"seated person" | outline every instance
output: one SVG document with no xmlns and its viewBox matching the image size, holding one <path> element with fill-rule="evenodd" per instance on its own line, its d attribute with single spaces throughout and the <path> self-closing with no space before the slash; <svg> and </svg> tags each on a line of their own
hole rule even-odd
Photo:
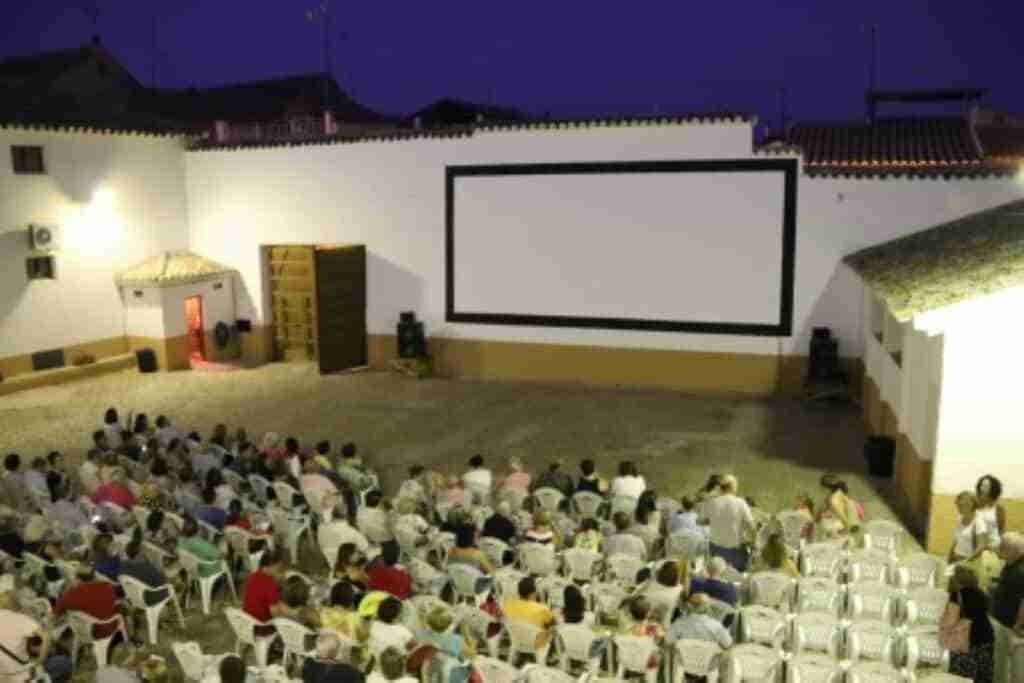
<svg viewBox="0 0 1024 683">
<path fill-rule="evenodd" d="M 484 466 L 484 460 L 483 455 L 473 455 L 468 464 L 470 468 L 463 476 L 462 480 L 465 487 L 474 497 L 485 503 L 489 500 L 492 489 L 494 485 L 494 477 L 492 471 Z"/>
<path fill-rule="evenodd" d="M 390 529 L 388 512 L 381 507 L 383 497 L 382 493 L 376 489 L 367 493 L 365 497 L 365 504 L 357 511 L 357 526 L 360 532 L 368 539 L 378 544 L 393 539 Z"/>
<path fill-rule="evenodd" d="M 524 577 L 518 583 L 518 597 L 505 600 L 502 609 L 505 619 L 530 624 L 542 630 L 537 645 L 542 646 L 551 637 L 551 630 L 556 622 L 555 616 L 547 606 L 538 600 L 536 582 L 532 577 Z"/>
<path fill-rule="evenodd" d="M 405 625 L 399 622 L 399 618 L 402 608 L 402 603 L 392 596 L 388 596 L 378 605 L 376 618 L 370 626 L 370 647 L 374 656 L 379 658 L 380 654 L 386 649 L 392 647 L 404 653 L 408 650 L 413 641 L 413 634 Z"/>
<path fill-rule="evenodd" d="M 223 530 L 227 519 L 227 514 L 225 510 L 217 505 L 217 495 L 215 489 L 211 487 L 207 487 L 203 489 L 201 496 L 202 504 L 194 509 L 194 516 L 198 521 L 202 521 L 207 524 L 218 530 Z"/>
<path fill-rule="evenodd" d="M 600 532 L 598 524 L 596 520 L 592 518 L 585 518 L 580 523 L 578 531 L 573 540 L 573 547 L 600 553 L 604 540 L 603 534 Z"/>
<path fill-rule="evenodd" d="M 726 560 L 720 557 L 712 557 L 707 564 L 706 578 L 696 577 L 691 578 L 691 594 L 700 593 L 733 606 L 737 605 L 738 595 L 736 587 L 732 582 L 720 579 L 726 573 L 728 566 Z"/>
<path fill-rule="evenodd" d="M 357 609 L 356 592 L 351 582 L 341 580 L 334 583 L 331 590 L 328 604 L 320 609 L 319 617 L 322 629 L 332 629 L 345 638 L 350 640 L 365 641 L 369 636 L 369 626 L 360 615 Z"/>
<path fill-rule="evenodd" d="M 412 579 L 408 571 L 398 564 L 400 552 L 397 541 L 391 540 L 382 544 L 380 557 L 375 560 L 366 571 L 367 581 L 367 588 L 372 591 L 381 591 L 386 592 L 402 601 L 412 596 Z"/>
<path fill-rule="evenodd" d="M 547 471 L 542 474 L 533 482 L 532 489 L 534 491 L 543 488 L 552 488 L 561 492 L 564 496 L 568 497 L 572 495 L 574 491 L 574 485 L 571 477 L 561 469 L 563 462 L 559 459 L 551 463 Z"/>
<path fill-rule="evenodd" d="M 307 628 L 315 630 L 322 626 L 319 611 L 310 605 L 310 597 L 311 591 L 310 586 L 302 577 L 293 575 L 285 578 L 283 587 L 281 591 L 281 600 L 287 606 L 288 610 L 284 616 L 293 619 Z"/>
<path fill-rule="evenodd" d="M 389 683 L 393 681 L 401 683 L 418 683 L 420 678 L 407 675 L 407 655 L 402 651 L 392 646 L 382 651 L 378 659 L 378 665 L 375 669 L 367 678 L 367 683 Z"/>
<path fill-rule="evenodd" d="M 687 495 L 681 498 L 681 509 L 670 517 L 668 523 L 668 534 L 685 533 L 700 534 L 706 538 L 708 534 L 708 529 L 698 523 L 697 501 L 692 497 Z"/>
<path fill-rule="evenodd" d="M 590 492 L 599 495 L 605 495 L 608 490 L 608 483 L 597 475 L 594 461 L 590 459 L 585 459 L 580 464 L 581 475 L 576 488 L 576 492 Z"/>
<path fill-rule="evenodd" d="M 365 680 L 363 673 L 355 667 L 339 660 L 341 642 L 337 634 L 330 631 L 321 631 L 317 636 L 315 657 L 306 658 L 302 671 L 302 683 L 361 683 Z"/>
<path fill-rule="evenodd" d="M 92 546 L 92 555 L 94 568 L 96 572 L 108 578 L 112 581 L 117 581 L 120 575 L 121 565 L 121 558 L 113 551 L 114 540 L 112 534 L 102 533 L 95 537 Z"/>
<path fill-rule="evenodd" d="M 282 600 L 279 582 L 285 575 L 285 566 L 280 551 L 268 549 L 262 556 L 258 570 L 250 574 L 246 580 L 242 592 L 242 610 L 260 622 L 266 623 L 277 617 L 289 616 L 290 612 L 289 608 Z M 272 632 L 272 626 L 263 633 Z"/>
<path fill-rule="evenodd" d="M 609 557 L 616 554 L 624 554 L 646 560 L 647 550 L 645 542 L 638 536 L 630 532 L 631 520 L 630 515 L 623 511 L 614 513 L 612 520 L 617 532 L 606 539 L 604 545 L 604 552 Z"/>
<path fill-rule="evenodd" d="M 709 597 L 702 593 L 696 592 L 691 595 L 687 602 L 688 609 L 672 623 L 666 635 L 666 641 L 670 643 L 685 639 L 703 640 L 714 643 L 725 649 L 732 648 L 733 640 L 729 632 L 721 622 L 710 615 L 710 606 Z"/>
<path fill-rule="evenodd" d="M 87 565 L 77 564 L 70 584 L 54 605 L 53 612 L 58 618 L 71 610 L 81 612 L 99 621 L 110 622 L 117 614 L 117 597 L 113 583 L 96 579 L 94 568 Z M 93 638 L 98 639 L 106 639 L 117 631 L 117 623 L 97 624 L 93 630 Z"/>
</svg>

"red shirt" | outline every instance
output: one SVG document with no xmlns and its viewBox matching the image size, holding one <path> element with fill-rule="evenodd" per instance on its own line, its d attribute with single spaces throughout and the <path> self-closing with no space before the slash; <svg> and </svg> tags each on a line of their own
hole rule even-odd
<svg viewBox="0 0 1024 683">
<path fill-rule="evenodd" d="M 271 606 L 280 602 L 280 593 L 278 585 L 273 577 L 262 571 L 256 571 L 249 576 L 245 583 L 243 591 L 243 611 L 261 622 L 269 622 L 272 617 L 270 610 Z"/>
<path fill-rule="evenodd" d="M 116 597 L 113 584 L 102 581 L 87 581 L 74 586 L 65 592 L 59 599 L 54 607 L 54 614 L 59 616 L 68 611 L 78 611 L 100 620 L 109 620 L 117 614 L 116 607 Z M 115 632 L 116 624 L 99 626 L 94 627 L 94 638 L 103 639 Z"/>
<path fill-rule="evenodd" d="M 109 482 L 102 485 L 98 488 L 93 500 L 95 504 L 99 505 L 105 502 L 111 502 L 129 511 L 131 511 L 135 504 L 135 498 L 126 487 L 116 482 Z"/>
<path fill-rule="evenodd" d="M 369 590 L 386 592 L 401 600 L 407 599 L 412 594 L 411 576 L 403 569 L 384 563 L 379 563 L 372 566 L 367 572 L 368 581 L 367 586 Z"/>
</svg>

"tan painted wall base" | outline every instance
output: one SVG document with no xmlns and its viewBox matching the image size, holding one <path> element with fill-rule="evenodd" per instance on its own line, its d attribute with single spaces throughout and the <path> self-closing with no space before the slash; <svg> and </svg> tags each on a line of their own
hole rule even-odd
<svg viewBox="0 0 1024 683">
<path fill-rule="evenodd" d="M 551 382 L 581 382 L 590 384 L 658 387 L 689 391 L 734 392 L 763 395 L 776 394 L 798 395 L 802 393 L 807 360 L 804 356 L 780 356 L 521 343 L 430 338 L 427 347 L 434 360 L 436 372 L 443 376 L 477 379 L 512 380 Z M 369 365 L 382 370 L 397 356 L 396 339 L 394 335 L 370 335 L 368 339 Z M 860 359 L 846 359 L 845 366 L 860 397 Z"/>
<path fill-rule="evenodd" d="M 125 353 L 101 359 L 91 364 L 79 366 L 72 366 L 23 374 L 0 382 L 0 397 L 25 390 L 56 385 L 119 371 L 136 366 L 135 354 Z"/>
<path fill-rule="evenodd" d="M 128 337 L 128 345 L 133 352 L 140 349 L 149 348 L 153 350 L 157 358 L 158 370 L 163 371 L 170 371 L 190 369 L 187 339 L 185 335 L 163 339 L 146 337 Z"/>
<path fill-rule="evenodd" d="M 68 366 L 72 366 L 75 359 L 81 355 L 90 354 L 98 360 L 129 352 L 126 337 L 121 336 L 72 345 L 64 347 L 65 362 Z M 31 354 L 22 355 L 0 358 L 0 371 L 4 378 L 11 378 L 26 374 L 31 374 L 35 372 L 32 367 Z"/>
<path fill-rule="evenodd" d="M 248 367 L 254 367 L 273 361 L 273 327 L 267 326 L 253 325 L 250 332 L 239 332 L 242 363 Z"/>
</svg>

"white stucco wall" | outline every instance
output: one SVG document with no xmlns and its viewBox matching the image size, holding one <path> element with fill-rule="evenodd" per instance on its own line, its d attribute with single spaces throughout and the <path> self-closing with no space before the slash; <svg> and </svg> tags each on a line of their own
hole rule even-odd
<svg viewBox="0 0 1024 683">
<path fill-rule="evenodd" d="M 934 468 L 933 488 L 937 493 L 954 494 L 962 490 L 972 490 L 977 479 L 984 474 L 991 474 L 1002 480 L 1004 497 L 1024 499 L 1024 420 L 1020 419 L 1021 391 L 1024 386 L 1024 360 L 1020 353 L 1020 341 L 1024 328 L 1019 313 L 1024 297 L 1019 291 L 1014 297 L 1007 289 L 1007 297 L 996 296 L 976 300 L 961 308 L 966 314 L 955 318 L 945 325 L 942 396 L 936 460 Z"/>
<path fill-rule="evenodd" d="M 164 316 L 162 294 L 160 289 L 155 287 L 129 287 L 122 288 L 122 296 L 124 303 L 125 333 L 132 337 L 164 338 Z M 142 293 L 140 297 L 135 296 L 136 292 Z"/>
<path fill-rule="evenodd" d="M 205 330 L 212 330 L 218 322 L 224 322 L 230 326 L 235 320 L 235 302 L 233 288 L 233 279 L 231 275 L 225 275 L 222 279 L 163 288 L 164 329 L 167 337 L 175 337 L 185 335 L 187 331 L 184 302 L 186 298 L 193 296 L 202 296 L 203 314 L 203 325 Z M 218 283 L 224 285 L 219 289 L 213 288 Z"/>
<path fill-rule="evenodd" d="M 188 244 L 187 211 L 182 142 L 175 139 L 138 136 L 36 131 L 0 128 L 0 358 L 125 335 L 125 318 L 114 274 L 161 251 L 186 248 Z M 56 255 L 58 280 L 28 282 L 24 260 L 30 255 L 27 228 L 30 223 L 64 226 L 64 248 Z M 47 175 L 14 175 L 11 166 L 10 145 L 43 145 Z M 93 202 L 98 193 L 103 201 Z"/>
<path fill-rule="evenodd" d="M 444 165 L 475 164 L 728 158 L 752 158 L 750 125 L 649 126 L 479 133 L 469 138 L 197 152 L 186 154 L 191 250 L 240 270 L 239 316 L 260 324 L 269 317 L 260 269 L 259 245 L 287 243 L 365 243 L 368 248 L 368 326 L 371 334 L 392 334 L 399 311 L 413 309 L 425 320 L 429 334 L 479 339 L 770 354 L 806 354 L 813 326 L 830 325 L 840 339 L 841 356 L 860 356 L 863 350 L 861 316 L 862 287 L 854 274 L 839 261 L 852 251 L 1020 197 L 1024 188 L 1017 180 L 913 180 L 799 179 L 793 337 L 785 339 L 695 334 L 453 324 L 444 322 Z M 740 268 L 730 275 L 742 288 L 745 274 Z M 529 265 L 523 264 L 523 278 L 529 278 Z"/>
</svg>

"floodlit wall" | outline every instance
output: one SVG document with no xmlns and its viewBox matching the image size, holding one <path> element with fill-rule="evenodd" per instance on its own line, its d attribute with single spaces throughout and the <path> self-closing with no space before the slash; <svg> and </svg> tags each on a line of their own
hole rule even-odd
<svg viewBox="0 0 1024 683">
<path fill-rule="evenodd" d="M 446 165 L 764 158 L 751 155 L 752 130 L 748 123 L 481 132 L 464 138 L 192 152 L 186 155 L 191 250 L 240 270 L 239 316 L 253 320 L 258 347 L 269 349 L 268 306 L 259 247 L 264 244 L 364 243 L 368 249 L 368 319 L 371 363 L 378 363 L 394 352 L 394 326 L 401 310 L 415 310 L 426 323 L 432 351 L 443 370 L 465 376 L 659 385 L 698 390 L 721 389 L 765 393 L 801 384 L 812 327 L 832 326 L 844 357 L 862 357 L 861 283 L 840 261 L 847 253 L 1017 198 L 1024 189 L 1016 180 L 870 179 L 798 179 L 793 334 L 786 338 L 710 334 L 446 323 L 445 318 L 445 169 Z M 709 284 L 705 296 L 714 300 L 716 287 L 749 286 L 744 268 L 736 268 L 720 283 Z M 509 289 L 530 282 L 530 265 L 525 262 Z"/>
<path fill-rule="evenodd" d="M 68 356 L 80 351 L 102 356 L 125 351 L 126 320 L 114 275 L 137 262 L 165 250 L 185 248 L 189 244 L 182 141 L 173 138 L 0 128 L 0 371 L 9 376 L 31 371 L 30 353 L 64 347 Z M 27 280 L 25 261 L 30 254 L 28 224 L 59 226 L 63 232 L 63 246 L 56 254 L 57 280 Z M 12 145 L 43 146 L 45 175 L 13 174 L 10 149 Z"/>
</svg>

